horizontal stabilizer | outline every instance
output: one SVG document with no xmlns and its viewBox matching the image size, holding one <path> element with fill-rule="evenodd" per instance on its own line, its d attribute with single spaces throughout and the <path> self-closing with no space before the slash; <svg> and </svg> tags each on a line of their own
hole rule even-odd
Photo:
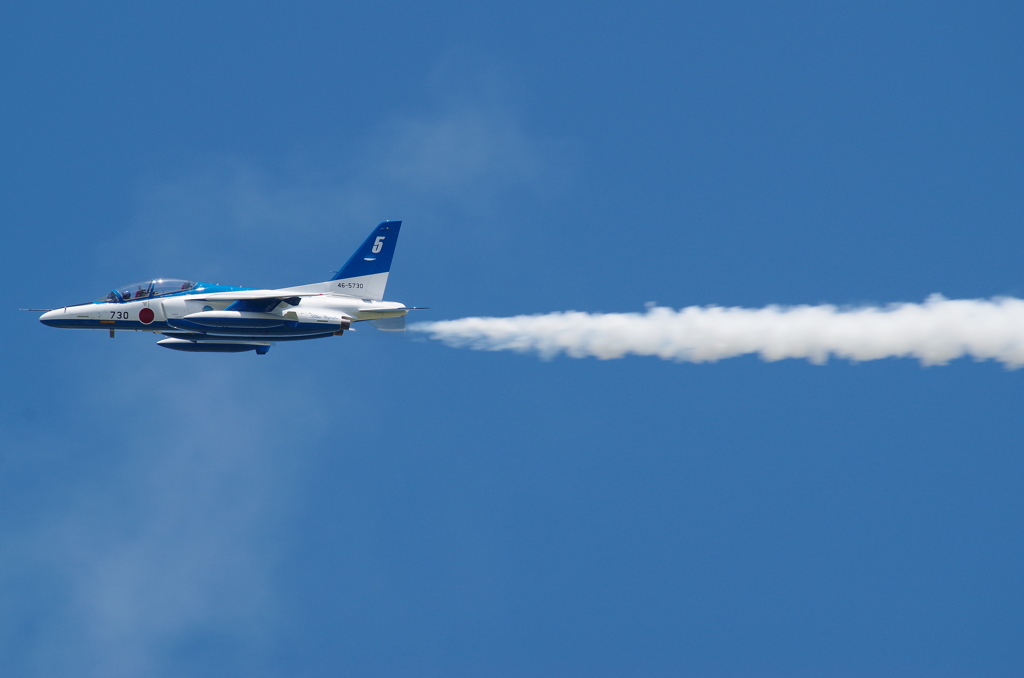
<svg viewBox="0 0 1024 678">
<path fill-rule="evenodd" d="M 406 316 L 400 316 L 398 317 L 392 317 L 370 320 L 366 321 L 380 331 L 404 331 L 406 328 Z"/>
</svg>

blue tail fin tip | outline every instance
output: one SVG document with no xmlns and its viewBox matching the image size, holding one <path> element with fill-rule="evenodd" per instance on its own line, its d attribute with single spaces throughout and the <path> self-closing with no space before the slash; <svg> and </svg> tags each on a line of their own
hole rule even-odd
<svg viewBox="0 0 1024 678">
<path fill-rule="evenodd" d="M 383 221 L 377 226 L 344 265 L 330 280 L 337 280 L 389 272 L 402 222 L 398 221 Z"/>
</svg>

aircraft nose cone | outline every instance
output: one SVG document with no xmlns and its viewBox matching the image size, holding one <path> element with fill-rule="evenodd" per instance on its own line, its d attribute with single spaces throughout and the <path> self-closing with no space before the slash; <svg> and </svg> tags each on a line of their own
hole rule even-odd
<svg viewBox="0 0 1024 678">
<path fill-rule="evenodd" d="M 53 327 L 59 327 L 61 324 L 61 319 L 64 314 L 64 310 L 52 310 L 43 314 L 39 319 L 42 324 Z"/>
</svg>

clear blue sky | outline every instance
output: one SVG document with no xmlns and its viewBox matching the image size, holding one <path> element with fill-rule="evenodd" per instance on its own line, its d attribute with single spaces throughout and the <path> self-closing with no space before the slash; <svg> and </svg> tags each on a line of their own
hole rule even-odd
<svg viewBox="0 0 1024 678">
<path fill-rule="evenodd" d="M 821 365 L 740 358 L 702 366 L 645 358 L 599 361 L 469 351 L 367 328 L 340 338 L 275 347 L 267 356 L 178 354 L 155 347 L 155 337 L 50 330 L 16 307 L 61 305 L 100 297 L 115 285 L 160 275 L 267 288 L 325 280 L 380 219 L 404 219 L 387 297 L 431 309 L 421 319 L 573 310 L 623 312 L 658 304 L 866 303 L 1024 294 L 1023 8 L 1017 3 L 525 3 L 4 3 L 0 11 L 0 262 L 7 303 L 0 335 L 0 674 L 34 677 L 209 676 L 829 676 L 1019 676 L 1024 674 L 1023 372 L 965 360 L 927 369 L 908 359 Z"/>
</svg>

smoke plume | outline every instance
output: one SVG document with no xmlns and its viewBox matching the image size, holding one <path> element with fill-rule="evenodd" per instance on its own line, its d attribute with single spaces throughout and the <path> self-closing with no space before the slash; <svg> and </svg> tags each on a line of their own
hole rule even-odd
<svg viewBox="0 0 1024 678">
<path fill-rule="evenodd" d="M 686 362 L 707 362 L 748 354 L 758 354 L 763 360 L 774 361 L 789 358 L 804 358 L 815 364 L 824 364 L 830 356 L 856 361 L 912 356 L 925 365 L 941 365 L 961 356 L 996 360 L 1013 369 L 1024 365 L 1024 299 L 998 298 L 987 300 L 949 300 L 933 294 L 923 304 L 902 303 L 879 307 L 839 308 L 831 305 L 809 306 L 770 306 L 763 308 L 688 307 L 678 310 L 650 305 L 645 313 L 589 313 L 572 311 L 509 317 L 475 317 L 415 324 L 410 328 L 452 346 L 497 351 L 535 352 L 545 359 L 562 354 L 576 358 L 614 359 L 632 354 Z"/>
</svg>

